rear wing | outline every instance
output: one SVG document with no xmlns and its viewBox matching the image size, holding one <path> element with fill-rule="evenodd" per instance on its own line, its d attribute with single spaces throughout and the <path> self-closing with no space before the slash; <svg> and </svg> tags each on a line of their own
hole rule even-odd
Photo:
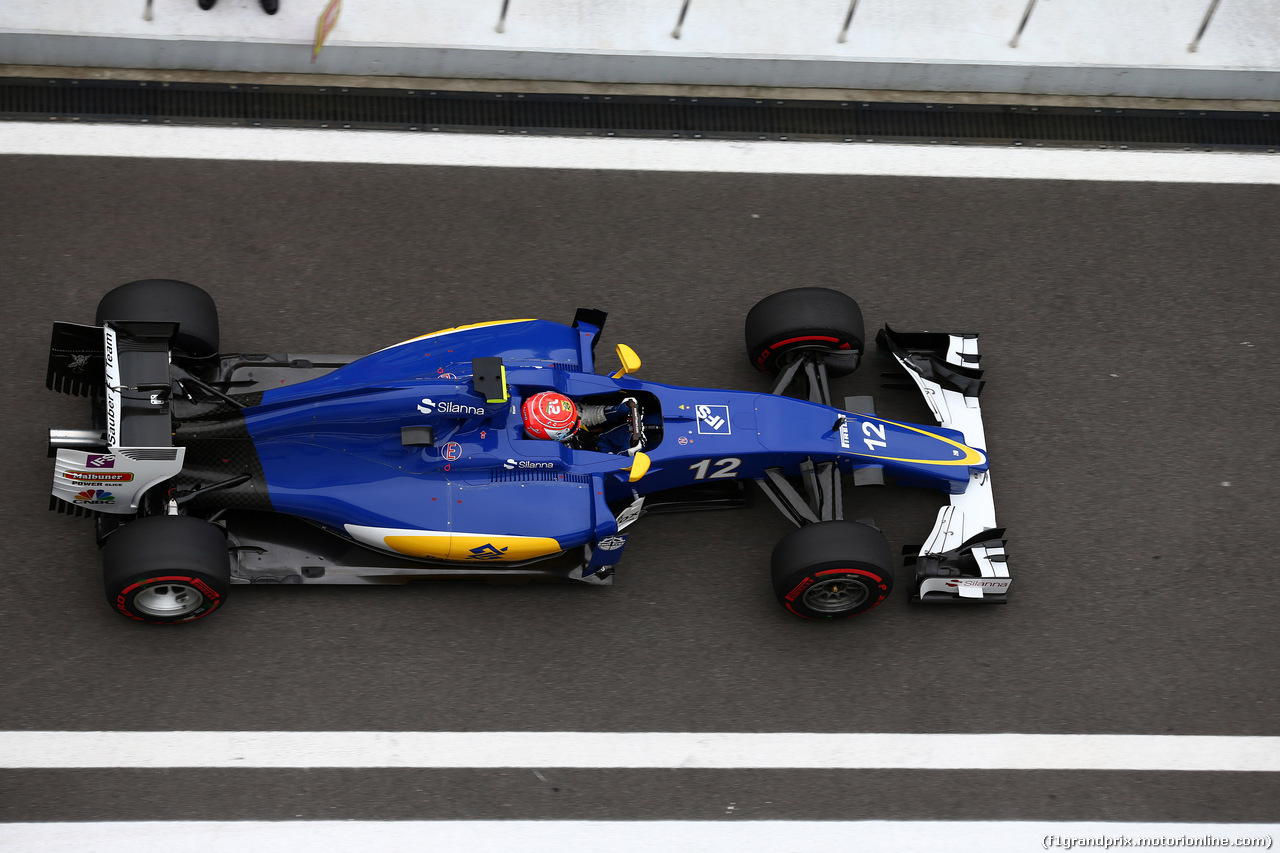
<svg viewBox="0 0 1280 853">
<path fill-rule="evenodd" d="M 65 447 L 53 436 L 80 432 L 56 430 L 51 433 L 51 450 L 57 450 L 51 507 L 76 516 L 89 513 L 129 514 L 135 512 L 145 491 L 181 472 L 186 449 L 172 446 L 171 384 L 169 342 L 177 330 L 177 323 L 133 322 L 91 326 L 55 322 L 46 381 L 49 389 L 89 398 L 102 407 L 106 430 L 98 433 L 87 431 Z M 98 439 L 84 440 L 89 435 L 100 435 L 101 447 L 94 446 Z"/>
<path fill-rule="evenodd" d="M 970 472 L 970 482 L 963 493 L 950 495 L 950 505 L 941 509 L 933 528 L 918 552 L 907 551 L 906 564 L 916 566 L 914 600 L 923 603 L 1005 603 L 1010 583 L 1003 528 L 997 528 L 990 471 Z M 976 333 L 900 333 L 887 326 L 877 335 L 877 345 L 891 356 L 914 383 L 940 425 L 964 433 L 966 445 L 986 451 L 986 442 L 978 397 L 984 387 Z"/>
<path fill-rule="evenodd" d="M 46 388 L 75 396 L 87 397 L 103 386 L 105 350 L 102 327 L 60 322 L 54 322 L 46 378 Z"/>
</svg>

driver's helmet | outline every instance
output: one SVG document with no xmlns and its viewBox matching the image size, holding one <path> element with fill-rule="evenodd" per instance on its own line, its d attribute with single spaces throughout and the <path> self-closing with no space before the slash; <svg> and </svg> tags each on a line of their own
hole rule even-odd
<svg viewBox="0 0 1280 853">
<path fill-rule="evenodd" d="M 522 415 L 526 433 L 533 438 L 562 441 L 573 435 L 578 427 L 579 417 L 577 408 L 571 399 L 557 392 L 545 391 L 533 395 L 524 400 L 522 407 Z"/>
</svg>

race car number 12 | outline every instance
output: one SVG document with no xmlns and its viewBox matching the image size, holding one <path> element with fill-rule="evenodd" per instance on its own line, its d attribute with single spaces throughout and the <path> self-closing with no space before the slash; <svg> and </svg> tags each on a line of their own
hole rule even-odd
<svg viewBox="0 0 1280 853">
<path fill-rule="evenodd" d="M 878 447 L 884 448 L 887 447 L 885 429 L 883 425 L 865 421 L 862 424 L 862 431 L 867 438 L 864 438 L 864 443 L 868 446 L 869 450 L 873 451 Z M 879 440 L 869 438 L 873 434 L 877 435 Z"/>
<path fill-rule="evenodd" d="M 741 458 L 727 457 L 713 462 L 708 458 L 688 467 L 695 472 L 694 479 L 717 478 L 732 478 L 736 476 L 734 473 L 741 463 Z M 713 464 L 718 469 L 708 475 L 708 471 Z"/>
</svg>

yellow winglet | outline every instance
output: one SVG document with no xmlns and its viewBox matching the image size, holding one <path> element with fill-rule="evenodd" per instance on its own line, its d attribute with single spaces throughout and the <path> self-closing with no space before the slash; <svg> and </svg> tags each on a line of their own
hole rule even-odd
<svg viewBox="0 0 1280 853">
<path fill-rule="evenodd" d="M 641 366 L 641 361 L 639 357 L 632 348 L 624 344 L 618 344 L 616 348 L 616 352 L 622 365 L 621 369 L 613 374 L 611 378 L 620 378 L 625 375 L 637 372 Z"/>
<path fill-rule="evenodd" d="M 502 390 L 502 394 L 501 398 L 489 399 L 485 402 L 492 404 L 506 403 L 510 398 L 505 368 L 505 365 L 500 367 L 500 381 Z"/>
<path fill-rule="evenodd" d="M 622 469 L 631 471 L 627 481 L 632 482 L 639 481 L 647 472 L 651 465 L 651 461 L 647 454 L 637 451 L 632 458 L 632 465 L 628 468 Z"/>
</svg>

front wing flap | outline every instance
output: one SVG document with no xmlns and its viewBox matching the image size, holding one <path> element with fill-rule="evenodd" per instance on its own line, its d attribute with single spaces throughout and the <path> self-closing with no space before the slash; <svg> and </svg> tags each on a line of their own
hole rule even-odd
<svg viewBox="0 0 1280 853">
<path fill-rule="evenodd" d="M 970 481 L 964 493 L 950 495 L 950 504 L 940 509 L 934 527 L 918 551 L 908 551 L 906 564 L 915 566 L 916 574 L 912 600 L 924 603 L 1005 603 L 1010 583 L 1003 529 L 997 528 L 990 471 L 970 471 Z M 983 387 L 976 333 L 900 333 L 886 326 L 877 336 L 877 344 L 892 357 L 914 383 L 940 425 L 964 433 L 966 445 L 986 450 L 986 442 L 978 397 Z"/>
</svg>

